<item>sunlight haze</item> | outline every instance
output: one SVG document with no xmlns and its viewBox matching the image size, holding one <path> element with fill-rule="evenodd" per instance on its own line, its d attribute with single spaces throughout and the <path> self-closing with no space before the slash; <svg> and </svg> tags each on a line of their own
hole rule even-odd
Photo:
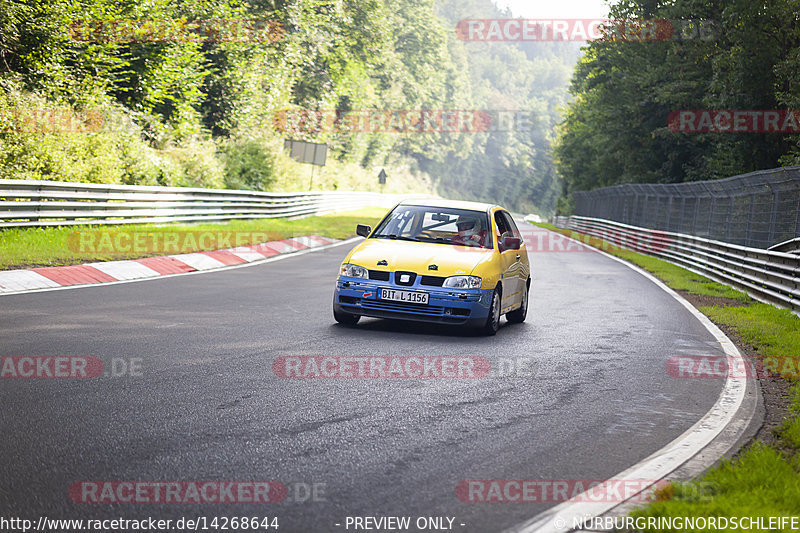
<svg viewBox="0 0 800 533">
<path fill-rule="evenodd" d="M 608 3 L 604 0 L 562 0 L 558 2 L 551 2 L 524 0 L 495 0 L 496 5 L 501 9 L 509 8 L 515 17 L 519 17 L 536 19 L 543 18 L 557 18 L 555 17 L 580 19 L 601 18 L 608 15 Z"/>
</svg>

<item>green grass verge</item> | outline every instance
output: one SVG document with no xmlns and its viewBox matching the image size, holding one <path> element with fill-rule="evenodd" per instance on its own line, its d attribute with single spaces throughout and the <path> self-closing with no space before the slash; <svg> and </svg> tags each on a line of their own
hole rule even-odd
<svg viewBox="0 0 800 533">
<path fill-rule="evenodd" d="M 623 249 L 596 238 L 547 224 L 537 225 L 569 236 L 631 262 L 652 273 L 672 288 L 697 295 L 727 298 L 731 300 L 730 305 L 703 306 L 699 309 L 716 323 L 729 327 L 744 341 L 755 349 L 765 368 L 790 382 L 791 415 L 778 430 L 777 439 L 768 445 L 758 441 L 744 449 L 735 459 L 722 461 L 703 476 L 690 483 L 676 483 L 656 492 L 657 500 L 631 514 L 637 517 L 707 517 L 711 516 L 734 517 L 773 517 L 798 514 L 800 507 L 800 374 L 800 318 L 787 310 L 754 301 L 744 293 L 720 284 L 659 259 Z"/>
<path fill-rule="evenodd" d="M 9 269 L 42 266 L 70 265 L 87 262 L 117 260 L 202 251 L 257 244 L 263 242 L 313 234 L 342 240 L 355 235 L 356 224 L 361 223 L 375 225 L 387 211 L 378 207 L 358 210 L 296 219 L 269 219 L 232 221 L 218 224 L 168 225 L 137 224 L 113 226 L 99 225 L 10 229 L 0 231 L 0 269 Z"/>
</svg>

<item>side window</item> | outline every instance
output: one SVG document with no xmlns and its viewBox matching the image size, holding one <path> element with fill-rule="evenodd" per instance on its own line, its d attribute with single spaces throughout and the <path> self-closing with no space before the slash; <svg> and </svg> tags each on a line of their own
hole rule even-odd
<svg viewBox="0 0 800 533">
<path fill-rule="evenodd" d="M 509 214 L 505 212 L 501 212 L 502 216 L 506 220 L 506 224 L 509 229 L 512 233 L 513 236 L 521 239 L 521 236 L 517 227 L 513 219 Z"/>
<path fill-rule="evenodd" d="M 502 240 L 501 238 L 504 233 L 511 230 L 510 229 L 507 222 L 501 211 L 497 211 L 494 216 L 497 227 L 497 237 L 499 248 L 499 250 L 503 251 Z"/>
</svg>

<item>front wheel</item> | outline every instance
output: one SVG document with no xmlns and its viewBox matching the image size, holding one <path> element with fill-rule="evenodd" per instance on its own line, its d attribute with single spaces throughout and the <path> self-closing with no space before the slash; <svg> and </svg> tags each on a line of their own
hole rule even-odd
<svg viewBox="0 0 800 533">
<path fill-rule="evenodd" d="M 500 319 L 501 297 L 501 292 L 498 286 L 493 292 L 489 313 L 485 324 L 482 329 L 483 333 L 488 336 L 492 336 L 496 334 L 499 328 Z"/>
<path fill-rule="evenodd" d="M 338 322 L 343 324 L 352 325 L 357 324 L 360 319 L 360 315 L 351 314 L 338 310 L 335 307 L 333 311 L 334 319 Z"/>
<path fill-rule="evenodd" d="M 525 321 L 527 313 L 529 294 L 529 284 L 526 283 L 526 286 L 523 291 L 521 304 L 519 308 L 513 311 L 506 313 L 507 320 L 511 323 L 521 323 Z"/>
</svg>

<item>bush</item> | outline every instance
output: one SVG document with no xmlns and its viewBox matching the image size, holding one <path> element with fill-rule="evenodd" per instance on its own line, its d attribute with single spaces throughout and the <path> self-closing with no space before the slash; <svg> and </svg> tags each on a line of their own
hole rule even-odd
<svg viewBox="0 0 800 533">
<path fill-rule="evenodd" d="M 198 135 L 178 138 L 170 135 L 165 124 L 157 139 L 152 137 L 155 119 L 145 114 L 136 114 L 102 96 L 87 98 L 83 109 L 21 90 L 6 80 L 0 80 L 0 178 L 138 185 L 153 185 L 269 191 L 307 191 L 310 185 L 316 190 L 364 190 L 392 192 L 430 192 L 430 180 L 417 169 L 397 161 L 385 161 L 389 179 L 385 187 L 379 187 L 377 177 L 380 167 L 363 165 L 351 160 L 340 161 L 330 152 L 325 167 L 313 167 L 292 160 L 283 148 L 283 140 L 263 131 L 248 135 L 241 133 L 217 141 Z M 369 147 L 377 158 L 382 148 L 376 144 Z"/>
<path fill-rule="evenodd" d="M 229 139 L 222 144 L 220 150 L 225 169 L 224 183 L 227 188 L 232 189 L 268 191 L 277 180 L 280 165 L 273 146 L 263 140 L 242 137 Z"/>
</svg>

